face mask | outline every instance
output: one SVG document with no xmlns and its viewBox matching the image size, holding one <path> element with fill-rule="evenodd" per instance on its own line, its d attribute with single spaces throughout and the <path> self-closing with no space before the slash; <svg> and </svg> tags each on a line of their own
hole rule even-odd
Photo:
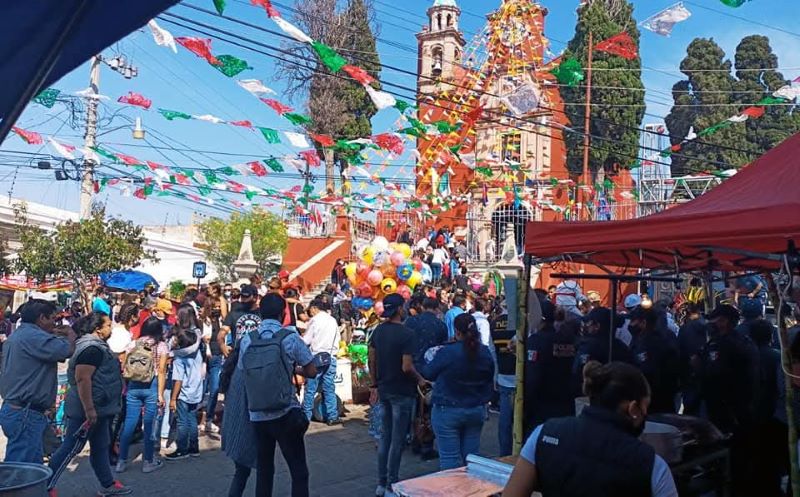
<svg viewBox="0 0 800 497">
<path fill-rule="evenodd" d="M 230 298 L 231 294 L 231 291 L 226 291 L 225 290 L 224 295 L 226 298 Z"/>
<path fill-rule="evenodd" d="M 213 309 L 215 310 L 212 310 L 211 315 L 212 318 L 220 318 L 221 316 L 221 310 L 217 309 Z"/>
</svg>

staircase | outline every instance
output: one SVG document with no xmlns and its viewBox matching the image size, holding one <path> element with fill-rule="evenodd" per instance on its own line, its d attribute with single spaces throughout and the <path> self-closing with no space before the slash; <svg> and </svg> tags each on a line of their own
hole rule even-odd
<svg viewBox="0 0 800 497">
<path fill-rule="evenodd" d="M 310 302 L 324 290 L 327 285 L 331 282 L 330 277 L 328 277 L 316 285 L 308 291 L 303 293 L 301 300 L 304 307 L 307 307 Z"/>
</svg>

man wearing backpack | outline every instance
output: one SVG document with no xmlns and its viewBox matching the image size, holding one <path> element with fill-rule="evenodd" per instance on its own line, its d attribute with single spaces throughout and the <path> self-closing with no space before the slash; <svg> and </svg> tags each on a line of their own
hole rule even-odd
<svg viewBox="0 0 800 497">
<path fill-rule="evenodd" d="M 273 496 L 274 460 L 276 442 L 278 444 L 289 468 L 292 479 L 292 497 L 307 497 L 309 493 L 309 474 L 306 461 L 304 438 L 309 422 L 302 410 L 292 383 L 293 373 L 302 374 L 309 379 L 317 376 L 311 352 L 294 329 L 282 327 L 286 304 L 285 299 L 278 294 L 271 293 L 261 298 L 260 311 L 262 321 L 258 329 L 243 336 L 241 340 L 237 368 L 243 372 L 250 420 L 255 426 L 256 439 L 251 442 L 256 444 L 258 454 L 256 495 L 268 497 Z"/>
</svg>

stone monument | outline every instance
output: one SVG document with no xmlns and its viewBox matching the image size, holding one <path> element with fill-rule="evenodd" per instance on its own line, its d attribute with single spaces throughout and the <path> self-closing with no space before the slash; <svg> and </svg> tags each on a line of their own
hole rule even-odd
<svg viewBox="0 0 800 497">
<path fill-rule="evenodd" d="M 250 283 L 250 279 L 256 272 L 259 266 L 257 262 L 254 258 L 253 253 L 251 234 L 249 229 L 245 231 L 237 260 L 233 264 L 236 273 L 239 279 L 238 284 Z"/>
</svg>

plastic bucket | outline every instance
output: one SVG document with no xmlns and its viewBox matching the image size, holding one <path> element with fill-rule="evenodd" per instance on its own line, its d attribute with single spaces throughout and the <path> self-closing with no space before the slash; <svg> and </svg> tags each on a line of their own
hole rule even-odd
<svg viewBox="0 0 800 497">
<path fill-rule="evenodd" d="M 0 463 L 0 495 L 6 497 L 47 497 L 47 483 L 53 472 L 47 467 L 42 465 L 27 463 L 13 463 Z"/>
</svg>

